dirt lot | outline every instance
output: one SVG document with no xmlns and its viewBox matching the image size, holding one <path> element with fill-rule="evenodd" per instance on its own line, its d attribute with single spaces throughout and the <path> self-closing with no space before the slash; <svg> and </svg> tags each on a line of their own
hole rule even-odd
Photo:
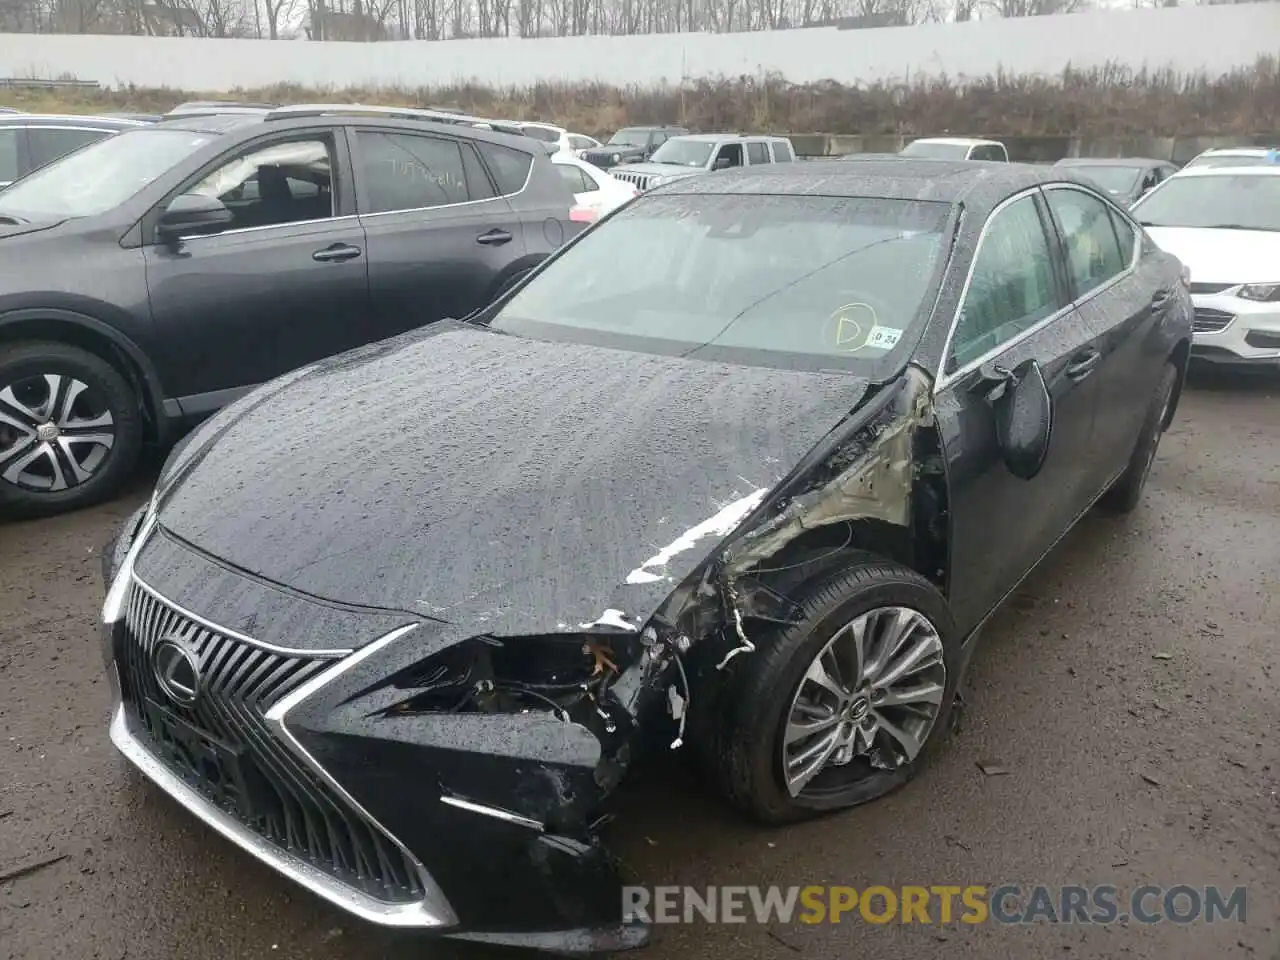
<svg viewBox="0 0 1280 960">
<path fill-rule="evenodd" d="M 1248 885 L 1246 922 L 1102 926 L 873 926 L 856 920 L 836 926 L 661 927 L 647 957 L 788 958 L 1161 958 L 1280 957 L 1280 803 L 1278 799 L 1280 700 L 1275 691 L 1280 592 L 1280 380 L 1240 383 L 1218 378 L 1196 384 L 1163 446 L 1142 508 L 1126 521 L 1090 517 L 994 621 L 973 670 L 964 727 L 945 757 L 909 789 L 873 807 L 785 830 L 761 831 L 736 819 L 681 773 L 649 780 L 631 791 L 612 843 L 639 876 L 653 883 L 1066 884 Z M 229 846 L 127 773 L 105 736 L 108 694 L 93 629 L 102 599 L 97 552 L 113 524 L 144 498 L 145 479 L 131 495 L 102 509 L 0 530 L 0 874 L 61 855 L 56 863 L 0 885 L 0 956 L 25 960 L 304 958 L 351 960 L 498 956 L 493 952 L 385 935 L 337 913 Z M 988 777 L 978 764 L 1000 764 L 1008 774 Z"/>
</svg>

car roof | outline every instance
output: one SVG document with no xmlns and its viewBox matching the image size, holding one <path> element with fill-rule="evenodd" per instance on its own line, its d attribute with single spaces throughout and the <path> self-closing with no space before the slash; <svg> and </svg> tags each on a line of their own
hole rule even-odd
<svg viewBox="0 0 1280 960">
<path fill-rule="evenodd" d="M 1246 176 L 1280 176 L 1280 164 L 1260 165 L 1254 166 L 1225 166 L 1221 167 L 1201 166 L 1186 168 L 1175 174 L 1175 178 L 1208 177 Z"/>
<path fill-rule="evenodd" d="M 120 130 L 146 127 L 152 124 L 148 121 L 123 117 L 110 117 L 91 115 L 71 115 L 53 114 L 8 113 L 0 115 L 0 126 L 63 126 L 74 125 L 102 129 Z"/>
<path fill-rule="evenodd" d="M 976 138 L 950 137 L 927 137 L 914 139 L 912 143 L 931 143 L 945 145 L 963 146 L 984 145 L 1003 145 L 998 141 Z"/>
<path fill-rule="evenodd" d="M 1177 166 L 1170 161 L 1152 158 L 1130 157 L 1104 158 L 1096 157 L 1074 157 L 1061 159 L 1055 163 L 1062 166 L 1113 166 L 1117 165 L 1130 166 L 1159 166 L 1164 165 Z"/>
<path fill-rule="evenodd" d="M 1094 190 L 1091 185 L 1053 173 L 1052 168 L 1025 164 L 900 157 L 890 159 L 870 158 L 836 159 L 822 162 L 802 161 L 798 163 L 729 168 L 712 176 L 681 178 L 651 189 L 649 194 L 734 194 L 799 195 L 924 200 L 955 204 L 972 199 L 977 207 L 992 204 L 1022 189 L 1044 183 L 1067 182 Z"/>
<path fill-rule="evenodd" d="M 685 134 L 673 139 L 679 139 L 689 141 L 719 143 L 741 140 L 780 140 L 785 138 L 773 135 L 727 133 L 723 134 Z"/>
</svg>

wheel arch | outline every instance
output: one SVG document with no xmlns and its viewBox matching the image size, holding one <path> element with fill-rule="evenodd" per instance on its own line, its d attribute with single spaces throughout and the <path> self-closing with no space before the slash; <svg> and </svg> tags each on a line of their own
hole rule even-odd
<svg viewBox="0 0 1280 960">
<path fill-rule="evenodd" d="M 169 418 L 165 410 L 164 397 L 158 373 L 143 351 L 129 338 L 111 326 L 89 315 L 61 308 L 23 308 L 0 315 L 0 346 L 25 341 L 56 341 L 83 349 L 110 364 L 127 377 L 140 399 L 150 440 L 161 440 L 167 432 Z"/>
</svg>

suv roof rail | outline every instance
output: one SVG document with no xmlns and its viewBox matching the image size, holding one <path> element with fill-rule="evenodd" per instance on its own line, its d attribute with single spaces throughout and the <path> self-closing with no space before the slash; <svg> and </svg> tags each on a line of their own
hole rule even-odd
<svg viewBox="0 0 1280 960">
<path fill-rule="evenodd" d="M 266 121 L 337 115 L 359 115 L 378 116 L 396 119 L 420 120 L 448 124 L 458 124 L 515 135 L 524 135 L 515 122 L 491 119 L 448 110 L 356 104 L 335 104 L 314 103 L 281 106 L 270 110 L 264 117 Z"/>
</svg>

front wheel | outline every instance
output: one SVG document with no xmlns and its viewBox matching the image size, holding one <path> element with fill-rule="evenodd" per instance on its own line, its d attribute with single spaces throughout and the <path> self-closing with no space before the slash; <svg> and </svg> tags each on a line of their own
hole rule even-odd
<svg viewBox="0 0 1280 960">
<path fill-rule="evenodd" d="M 787 822 L 877 799 L 904 784 L 919 770 L 945 730 L 959 679 L 959 642 L 946 601 L 926 579 L 902 565 L 869 556 L 811 590 L 801 604 L 804 616 L 800 622 L 759 635 L 755 651 L 735 657 L 718 700 L 708 761 L 724 793 L 739 808 L 763 822 Z"/>
<path fill-rule="evenodd" d="M 104 359 L 76 347 L 56 342 L 31 342 L 0 348 L 0 515 L 15 518 L 45 516 L 85 506 L 114 494 L 133 472 L 141 450 L 143 430 L 138 401 L 127 380 Z"/>
</svg>

